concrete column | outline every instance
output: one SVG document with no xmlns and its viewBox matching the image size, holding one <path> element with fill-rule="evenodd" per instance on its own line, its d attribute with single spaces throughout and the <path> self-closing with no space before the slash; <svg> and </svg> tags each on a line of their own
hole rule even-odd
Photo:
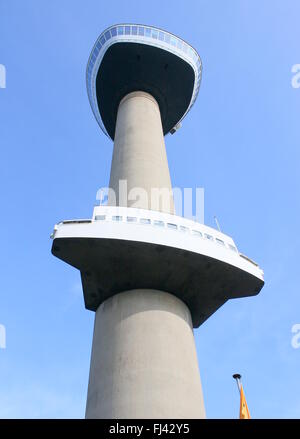
<svg viewBox="0 0 300 439">
<path fill-rule="evenodd" d="M 116 205 L 124 206 L 135 207 L 174 213 L 174 206 L 171 182 L 168 165 L 159 107 L 156 101 L 150 94 L 143 92 L 133 92 L 124 97 L 120 103 L 117 116 L 114 146 L 109 187 L 116 192 Z M 126 191 L 124 195 L 119 193 L 119 180 L 127 183 L 121 183 L 121 187 L 127 185 L 127 191 L 130 198 L 127 202 Z M 108 204 L 113 205 L 115 200 L 109 195 Z M 151 189 L 152 191 L 152 204 L 151 201 Z"/>
<path fill-rule="evenodd" d="M 183 302 L 171 294 L 161 291 L 146 289 L 121 292 L 106 300 L 96 311 L 86 413 L 86 418 L 204 418 L 205 414 L 190 312 Z M 134 92 L 126 96 L 119 105 L 110 180 L 110 186 L 117 194 L 116 205 L 126 206 L 126 195 L 122 198 L 119 189 L 119 181 L 125 179 L 129 196 L 141 196 L 135 201 L 130 199 L 127 206 L 174 213 L 174 205 L 159 107 L 154 98 L 145 92 Z M 151 191 L 154 187 L 159 191 L 151 197 L 155 204 L 150 205 Z M 109 194 L 108 205 L 116 204 Z"/>
<path fill-rule="evenodd" d="M 106 300 L 98 309 L 96 313 L 86 413 L 86 418 L 112 418 L 116 419 L 135 418 L 204 418 L 205 413 L 190 312 L 186 305 L 178 298 L 165 292 L 142 289 L 120 293 Z"/>
</svg>

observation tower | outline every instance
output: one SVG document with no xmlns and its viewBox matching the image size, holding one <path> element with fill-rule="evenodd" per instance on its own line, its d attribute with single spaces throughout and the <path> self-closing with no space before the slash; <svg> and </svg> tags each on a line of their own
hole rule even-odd
<svg viewBox="0 0 300 439">
<path fill-rule="evenodd" d="M 92 50 L 87 67 L 87 90 L 93 113 L 102 130 L 114 143 L 107 205 L 95 206 L 92 219 L 62 221 L 54 226 L 52 250 L 53 255 L 80 270 L 86 309 L 95 311 L 95 320 L 86 411 L 86 418 L 205 418 L 205 411 L 193 332 L 198 327 L 229 299 L 257 295 L 264 284 L 263 273 L 257 264 L 239 252 L 232 238 L 212 228 L 175 214 L 171 183 L 163 135 L 175 132 L 195 102 L 201 81 L 201 60 L 195 49 L 181 39 L 163 30 L 143 25 L 124 24 L 109 27 L 98 38 Z"/>
</svg>

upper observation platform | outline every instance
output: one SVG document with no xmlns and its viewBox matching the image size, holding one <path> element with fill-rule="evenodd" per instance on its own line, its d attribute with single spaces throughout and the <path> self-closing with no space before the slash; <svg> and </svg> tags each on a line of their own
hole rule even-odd
<svg viewBox="0 0 300 439">
<path fill-rule="evenodd" d="M 143 91 L 152 95 L 159 104 L 164 135 L 175 131 L 196 100 L 200 86 L 202 66 L 200 57 L 195 49 L 181 39 L 163 30 L 150 26 L 130 24 L 121 24 L 109 27 L 98 38 L 93 48 L 88 62 L 86 76 L 88 95 L 93 112 L 103 132 L 112 139 L 114 139 L 116 120 L 119 103 L 124 96 L 131 92 L 138 91 Z"/>
</svg>

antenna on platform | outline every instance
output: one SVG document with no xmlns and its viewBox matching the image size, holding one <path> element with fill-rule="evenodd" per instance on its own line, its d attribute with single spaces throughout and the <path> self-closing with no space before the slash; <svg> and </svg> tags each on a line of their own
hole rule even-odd
<svg viewBox="0 0 300 439">
<path fill-rule="evenodd" d="M 216 224 L 219 231 L 220 233 L 221 231 L 221 230 L 219 222 L 216 216 L 214 216 L 214 219 Z"/>
</svg>

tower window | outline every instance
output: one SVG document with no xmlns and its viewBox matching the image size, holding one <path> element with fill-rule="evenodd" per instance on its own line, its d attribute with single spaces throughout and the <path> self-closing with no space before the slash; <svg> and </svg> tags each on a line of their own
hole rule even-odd
<svg viewBox="0 0 300 439">
<path fill-rule="evenodd" d="M 164 222 L 160 220 L 154 220 L 153 223 L 154 226 L 160 227 L 164 227 Z"/>
<path fill-rule="evenodd" d="M 151 220 L 147 218 L 141 218 L 140 221 L 141 224 L 151 224 Z"/>
<path fill-rule="evenodd" d="M 180 231 L 184 232 L 188 232 L 189 228 L 188 230 L 188 227 L 184 226 L 181 225 L 180 227 Z"/>
<path fill-rule="evenodd" d="M 192 234 L 197 236 L 202 237 L 202 233 L 200 231 L 196 230 L 192 230 Z"/>
</svg>

